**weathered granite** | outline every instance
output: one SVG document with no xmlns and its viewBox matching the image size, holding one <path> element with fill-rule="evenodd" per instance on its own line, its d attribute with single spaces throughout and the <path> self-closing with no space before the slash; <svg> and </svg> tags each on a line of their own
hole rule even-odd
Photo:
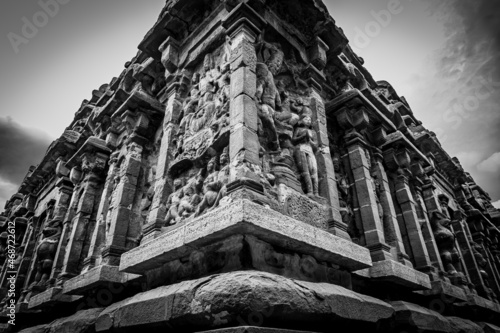
<svg viewBox="0 0 500 333">
<path fill-rule="evenodd" d="M 496 326 L 492 324 L 483 322 L 479 322 L 478 325 L 483 329 L 484 333 L 500 333 L 500 327 Z"/>
<path fill-rule="evenodd" d="M 58 319 L 53 322 L 46 327 L 45 333 L 91 333 L 95 332 L 95 324 L 96 320 L 103 309 L 99 308 L 95 309 L 84 310 L 79 312 L 69 317 Z"/>
<path fill-rule="evenodd" d="M 120 329 L 166 325 L 170 327 L 196 330 L 197 327 L 217 327 L 233 325 L 239 325 L 253 316 L 263 316 L 263 320 L 271 322 L 276 320 L 289 325 L 308 322 L 313 326 L 320 323 L 325 326 L 348 321 L 374 324 L 381 320 L 390 318 L 395 313 L 390 305 L 374 298 L 358 294 L 344 288 L 330 284 L 303 282 L 284 278 L 276 275 L 254 271 L 223 274 L 158 288 L 142 293 L 106 308 L 100 315 L 96 324 L 96 331 L 103 332 L 112 329 Z"/>
<path fill-rule="evenodd" d="M 119 272 L 118 267 L 116 266 L 111 266 L 103 265 L 94 268 L 85 273 L 78 276 L 65 282 L 63 288 L 63 293 L 71 295 L 83 295 L 87 291 L 95 288 L 99 286 L 107 285 L 110 283 L 123 284 L 141 277 L 138 275 L 130 274 Z"/>
<path fill-rule="evenodd" d="M 32 327 L 21 330 L 19 333 L 46 333 L 48 328 L 48 325 L 40 325 L 38 326 Z"/>
<path fill-rule="evenodd" d="M 92 332 L 99 309 L 80 312 L 69 318 L 59 319 L 84 307 L 108 307 L 99 318 L 98 329 L 120 332 L 156 331 L 283 332 L 337 331 L 384 332 L 480 332 L 468 319 L 498 324 L 500 288 L 499 211 L 493 207 L 491 198 L 442 146 L 434 133 L 424 127 L 404 97 L 388 81 L 376 81 L 356 54 L 321 0 L 167 0 L 158 20 L 139 45 L 139 50 L 119 75 L 97 89 L 81 105 L 64 133 L 52 143 L 38 165 L 30 168 L 17 193 L 8 200 L 0 217 L 0 322 L 6 324 L 8 305 L 15 301 L 18 320 L 46 323 L 42 331 Z M 447 318 L 432 311 L 439 304 L 443 314 L 461 317 Z M 13 224 L 17 228 L 14 240 L 9 233 Z M 398 300 L 391 305 L 381 300 Z"/>
<path fill-rule="evenodd" d="M 452 326 L 448 320 L 443 316 L 436 312 L 415 304 L 402 301 L 396 301 L 394 302 L 389 302 L 395 311 L 395 321 L 397 326 L 408 327 L 423 331 L 442 332 L 452 332 Z"/>
<path fill-rule="evenodd" d="M 464 319 L 459 317 L 447 317 L 448 320 L 451 326 L 451 332 L 456 333 L 483 333 L 483 329 L 477 324 L 469 320 Z"/>
<path fill-rule="evenodd" d="M 333 263 L 351 271 L 371 266 L 369 251 L 353 243 L 324 231 L 288 217 L 259 205 L 245 200 L 240 200 L 219 208 L 191 222 L 173 229 L 155 239 L 124 254 L 121 259 L 120 270 L 129 273 L 140 274 L 148 270 L 156 268 L 162 264 L 184 256 L 194 249 L 207 244 L 238 234 L 247 234 L 256 236 L 267 242 L 277 245 L 289 250 L 311 255 L 321 261 Z"/>
<path fill-rule="evenodd" d="M 412 268 L 391 260 L 374 262 L 372 267 L 354 273 L 376 280 L 390 282 L 415 290 L 422 290 L 431 289 L 431 283 L 427 275 Z"/>
<path fill-rule="evenodd" d="M 274 328 L 270 328 L 250 326 L 239 326 L 241 327 L 228 328 L 212 330 L 208 331 L 198 332 L 196 333 L 313 333 L 313 331 L 303 331 L 293 330 Z"/>
<path fill-rule="evenodd" d="M 51 288 L 47 290 L 31 297 L 28 307 L 30 310 L 34 310 L 41 309 L 52 306 L 59 303 L 71 303 L 79 300 L 82 297 L 80 296 L 67 295 L 63 294 L 63 288 Z"/>
</svg>

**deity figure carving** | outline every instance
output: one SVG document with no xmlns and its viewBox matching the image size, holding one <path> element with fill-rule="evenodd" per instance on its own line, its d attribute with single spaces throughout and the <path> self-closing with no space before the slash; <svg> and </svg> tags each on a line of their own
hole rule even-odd
<svg viewBox="0 0 500 333">
<path fill-rule="evenodd" d="M 231 51 L 232 43 L 230 36 L 226 36 L 226 40 L 224 45 L 224 49 L 221 61 L 220 70 L 221 73 L 224 74 L 230 71 L 230 66 L 232 50 Z"/>
<path fill-rule="evenodd" d="M 280 43 L 269 43 L 263 40 L 265 35 L 261 34 L 258 41 L 256 45 L 257 58 L 259 62 L 265 64 L 268 69 L 273 77 L 277 75 L 281 68 L 283 64 L 284 60 L 284 53 L 281 49 Z"/>
<path fill-rule="evenodd" d="M 269 137 L 269 148 L 274 151 L 279 151 L 280 147 L 276 128 L 274 120 L 276 108 L 281 106 L 281 102 L 279 92 L 275 84 L 273 75 L 265 63 L 257 63 L 257 87 L 256 96 L 259 117 L 268 133 Z"/>
<path fill-rule="evenodd" d="M 372 178 L 373 188 L 375 193 L 375 197 L 377 205 L 378 214 L 380 219 L 383 224 L 384 220 L 384 212 L 383 207 L 381 203 L 381 184 L 377 176 L 372 174 Z"/>
<path fill-rule="evenodd" d="M 203 72 L 199 78 L 199 82 L 197 88 L 200 93 L 200 97 L 203 98 L 208 94 L 212 94 L 213 95 L 216 91 L 216 79 L 217 75 L 215 73 L 214 67 L 215 67 L 212 54 L 207 54 L 204 59 Z"/>
<path fill-rule="evenodd" d="M 35 250 L 36 274 L 31 287 L 45 288 L 52 270 L 52 268 L 62 231 L 62 222 L 59 220 L 51 220 L 44 226 L 42 233 L 43 237 Z"/>
<path fill-rule="evenodd" d="M 301 116 L 298 126 L 295 130 L 292 140 L 292 143 L 296 145 L 295 151 L 294 153 L 296 162 L 305 186 L 305 191 L 308 196 L 319 196 L 318 181 L 318 169 L 315 154 L 318 148 L 317 135 L 312 126 L 312 121 L 310 115 L 306 114 Z"/>
<path fill-rule="evenodd" d="M 486 272 L 485 268 L 487 267 L 488 263 L 484 256 L 482 255 L 483 250 L 480 244 L 474 242 L 472 245 L 472 249 L 477 263 L 479 268 L 479 273 L 480 273 L 486 288 L 485 292 L 491 297 L 491 298 L 496 299 L 497 297 L 491 288 L 489 280 L 490 280 L 490 275 Z"/>
<path fill-rule="evenodd" d="M 174 189 L 173 193 L 169 195 L 168 199 L 166 204 L 168 209 L 165 222 L 166 225 L 174 224 L 180 221 L 179 209 L 179 205 L 183 194 L 183 184 L 182 179 L 175 179 L 173 185 Z"/>
<path fill-rule="evenodd" d="M 334 168 L 338 192 L 339 192 L 339 198 L 340 212 L 342 217 L 342 221 L 347 225 L 347 231 L 353 242 L 358 243 L 360 238 L 360 233 L 356 225 L 356 222 L 354 218 L 354 213 L 352 207 L 352 199 L 351 192 L 348 180 L 341 166 L 341 161 L 336 153 L 332 160 Z M 337 150 L 334 147 L 330 147 L 331 151 Z"/>
<path fill-rule="evenodd" d="M 207 176 L 204 181 L 203 188 L 203 198 L 195 213 L 195 216 L 199 216 L 206 210 L 214 206 L 221 186 L 218 180 L 218 157 L 214 156 L 207 164 Z"/>
<path fill-rule="evenodd" d="M 451 221 L 443 213 L 435 211 L 431 216 L 431 225 L 433 232 L 440 254 L 444 267 L 447 273 L 451 276 L 455 276 L 459 274 L 454 264 L 458 258 L 458 254 L 457 250 L 455 246 L 455 241 L 456 237 L 449 227 Z"/>
<path fill-rule="evenodd" d="M 187 218 L 194 214 L 197 206 L 201 203 L 202 199 L 202 190 L 204 182 L 204 170 L 201 170 L 194 178 L 190 179 L 187 183 L 183 188 L 183 194 L 180 199 L 178 211 L 179 216 L 183 219 Z"/>
<path fill-rule="evenodd" d="M 202 214 L 207 210 L 218 206 L 221 199 L 225 196 L 226 192 L 225 186 L 229 180 L 228 155 L 228 149 L 226 147 L 220 157 L 220 162 L 222 166 L 221 170 L 217 172 L 217 157 L 213 157 L 209 162 L 207 166 L 207 171 L 208 175 L 204 182 L 204 195 L 202 200 L 195 212 L 195 216 L 198 216 Z"/>
<path fill-rule="evenodd" d="M 347 81 L 349 88 L 348 86 L 346 90 L 350 90 L 354 88 L 361 90 L 368 88 L 368 84 L 365 77 L 359 69 L 358 67 L 351 63 L 347 57 L 343 54 L 340 57 L 340 58 L 344 65 L 346 70 L 348 71 L 350 75 Z"/>
</svg>

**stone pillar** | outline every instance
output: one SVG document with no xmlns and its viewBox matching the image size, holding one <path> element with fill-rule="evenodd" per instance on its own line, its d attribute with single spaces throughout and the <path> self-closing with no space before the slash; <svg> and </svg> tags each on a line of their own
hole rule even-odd
<svg viewBox="0 0 500 333">
<path fill-rule="evenodd" d="M 417 213 L 415 200 L 411 192 L 409 183 L 408 176 L 400 173 L 397 177 L 395 187 L 395 197 L 401 209 L 401 221 L 405 225 L 400 225 L 401 228 L 405 228 L 412 251 L 415 264 L 415 268 L 426 273 L 433 273 L 434 271 L 423 236 Z"/>
<path fill-rule="evenodd" d="M 374 154 L 375 160 L 374 173 L 379 181 L 380 183 L 380 201 L 384 212 L 382 221 L 386 237 L 386 241 L 394 250 L 393 256 L 401 263 L 407 266 L 413 267 L 408 255 L 404 247 L 403 239 L 397 217 L 392 197 L 388 177 L 383 162 L 383 156 L 378 152 Z"/>
<path fill-rule="evenodd" d="M 63 225 L 63 229 L 54 261 L 54 265 L 51 273 L 50 280 L 56 279 L 61 271 L 65 254 L 66 247 L 65 236 L 67 236 L 68 227 L 65 227 L 64 221 L 70 207 L 74 187 L 69 178 L 67 178 L 69 172 L 60 161 L 57 170 L 58 176 L 62 177 L 57 181 L 56 186 L 58 192 L 56 199 L 54 215 L 54 220 L 60 220 Z"/>
<path fill-rule="evenodd" d="M 328 134 L 325 106 L 323 99 L 320 94 L 321 85 L 317 84 L 310 84 L 312 88 L 310 99 L 311 109 L 313 113 L 314 128 L 317 132 L 319 149 L 316 155 L 318 165 L 319 179 L 319 189 L 322 196 L 326 197 L 331 208 L 332 219 L 329 224 L 329 231 L 338 236 L 349 240 L 351 239 L 347 231 L 347 225 L 342 221 L 342 217 L 340 213 L 340 207 L 338 190 L 334 167 L 331 155 Z"/>
<path fill-rule="evenodd" d="M 102 193 L 102 179 L 99 173 L 102 172 L 108 158 L 105 153 L 95 152 L 92 157 L 86 152 L 83 158 L 94 161 L 90 166 L 84 164 L 85 177 L 81 185 L 81 194 L 78 200 L 76 211 L 71 223 L 71 228 L 69 240 L 66 249 L 64 261 L 60 277 L 61 281 L 80 274 L 79 265 L 82 259 L 85 243 L 89 233 L 93 232 L 95 224 L 92 220 L 96 214 L 95 210 L 97 202 Z M 82 172 L 75 166 L 71 172 L 75 180 L 82 177 L 75 175 Z"/>
<path fill-rule="evenodd" d="M 362 221 L 366 243 L 366 247 L 371 251 L 372 259 L 374 261 L 392 260 L 391 247 L 386 243 L 385 238 L 383 225 L 379 215 L 374 184 L 371 174 L 370 166 L 366 151 L 366 144 L 360 136 L 356 135 L 346 139 L 351 170 L 354 178 L 354 184 L 358 201 L 358 205 Z"/>
<path fill-rule="evenodd" d="M 129 146 L 126 155 L 121 163 L 120 170 L 118 175 L 120 179 L 114 191 L 114 203 L 116 207 L 111 213 L 111 218 L 109 228 L 106 234 L 106 246 L 102 252 L 102 263 L 113 266 L 118 266 L 121 254 L 127 250 L 127 236 L 129 231 L 129 227 L 132 222 L 134 216 L 132 210 L 140 172 L 141 171 L 143 147 L 133 141 Z"/>
<path fill-rule="evenodd" d="M 230 173 L 230 183 L 243 180 L 249 180 L 260 183 L 260 176 L 255 173 L 253 166 L 260 165 L 259 153 L 260 145 L 257 132 L 258 128 L 258 119 L 257 108 L 254 99 L 256 93 L 257 83 L 256 71 L 257 57 L 254 44 L 260 31 L 256 26 L 245 20 L 227 23 L 227 32 L 232 41 L 231 74 L 230 129 L 230 144 L 229 151 L 231 168 Z"/>
<path fill-rule="evenodd" d="M 426 210 L 426 223 L 423 227 L 422 230 L 431 261 L 434 267 L 440 271 L 444 271 L 444 269 L 440 255 L 439 250 L 435 241 L 433 233 L 428 217 L 435 211 L 441 212 L 441 208 L 437 194 L 435 192 L 436 187 L 433 183 L 433 181 L 429 179 L 422 187 L 422 199 L 424 203 L 424 207 Z"/>
<path fill-rule="evenodd" d="M 462 258 L 464 262 L 464 272 L 467 272 L 471 283 L 478 289 L 482 296 L 487 298 L 489 296 L 483 292 L 486 290 L 483 279 L 479 271 L 479 268 L 475 259 L 474 252 L 470 243 L 470 235 L 468 235 L 468 229 L 466 224 L 463 220 L 461 215 L 460 218 L 453 221 L 452 226 L 457 239 L 457 241 L 461 250 Z"/>
<path fill-rule="evenodd" d="M 161 232 L 161 228 L 164 226 L 166 213 L 167 213 L 165 204 L 172 190 L 168 174 L 169 162 L 174 159 L 175 139 L 175 134 L 177 131 L 178 120 L 182 111 L 181 93 L 182 93 L 181 85 L 174 83 L 168 89 L 168 97 L 163 125 L 163 135 L 161 143 L 156 175 L 155 190 L 150 213 L 147 220 L 147 224 L 144 228 L 144 236 L 141 243 L 144 243 L 158 236 Z"/>
<path fill-rule="evenodd" d="M 107 215 L 109 212 L 110 197 L 112 196 L 117 172 L 116 168 L 118 151 L 110 156 L 108 172 L 98 210 L 96 227 L 93 234 L 88 256 L 85 260 L 82 272 L 86 272 L 95 266 L 97 260 L 101 253 L 102 247 L 106 239 L 106 227 Z"/>
</svg>

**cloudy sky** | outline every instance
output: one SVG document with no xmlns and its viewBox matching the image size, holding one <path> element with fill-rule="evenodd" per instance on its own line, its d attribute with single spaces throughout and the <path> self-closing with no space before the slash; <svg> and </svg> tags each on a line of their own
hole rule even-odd
<svg viewBox="0 0 500 333">
<path fill-rule="evenodd" d="M 399 93 L 408 99 L 417 117 L 423 121 L 425 126 L 437 133 L 443 145 L 450 155 L 459 157 L 463 165 L 492 196 L 493 201 L 500 201 L 500 142 L 499 138 L 500 108 L 500 0 L 327 0 L 326 3 L 332 15 L 351 41 L 354 49 L 365 59 L 365 65 L 377 80 L 391 81 Z M 48 8 L 52 15 L 43 17 L 39 0 L 3 0 L 0 6 L 0 98 L 2 102 L 0 109 L 0 206 L 14 192 L 30 166 L 39 162 L 50 142 L 59 136 L 72 119 L 83 99 L 91 98 L 91 91 L 120 73 L 125 62 L 135 55 L 137 45 L 156 20 L 165 0 L 58 0 L 67 4 Z M 38 22 L 40 28 L 30 29 L 26 23 Z M 52 0 L 40 0 L 46 4 Z"/>
</svg>

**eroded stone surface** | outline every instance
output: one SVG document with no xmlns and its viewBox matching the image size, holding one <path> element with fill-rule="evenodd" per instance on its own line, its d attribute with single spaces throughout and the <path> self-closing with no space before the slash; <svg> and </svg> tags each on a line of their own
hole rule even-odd
<svg viewBox="0 0 500 333">
<path fill-rule="evenodd" d="M 394 311 L 390 305 L 374 298 L 358 294 L 341 287 L 323 283 L 315 283 L 295 281 L 271 274 L 253 271 L 223 274 L 154 289 L 113 305 L 103 311 L 99 317 L 96 326 L 97 331 L 105 331 L 111 328 L 122 328 L 163 324 L 167 323 L 173 327 L 216 327 L 238 323 L 238 318 L 247 318 L 256 312 L 261 314 L 270 321 L 276 318 L 291 323 L 298 321 L 322 322 L 326 325 L 349 320 L 374 323 L 392 316 Z"/>
<path fill-rule="evenodd" d="M 187 254 L 193 248 L 237 234 L 248 234 L 256 236 L 268 242 L 285 248 L 314 256 L 319 260 L 333 263 L 349 270 L 354 270 L 372 265 L 371 260 L 366 249 L 319 229 L 287 217 L 279 213 L 247 201 L 241 200 L 213 211 L 200 218 L 166 233 L 158 238 L 123 255 L 120 270 L 131 273 L 140 274 L 147 270 L 156 268 L 161 264 L 178 258 Z"/>
</svg>

